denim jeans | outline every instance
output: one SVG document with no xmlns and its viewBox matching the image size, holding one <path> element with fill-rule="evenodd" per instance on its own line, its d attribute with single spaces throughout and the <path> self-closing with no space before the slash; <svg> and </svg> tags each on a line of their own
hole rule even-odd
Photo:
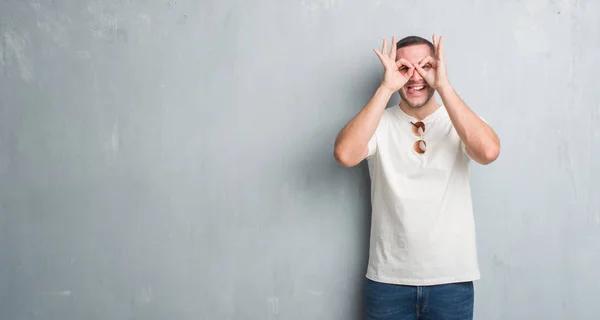
<svg viewBox="0 0 600 320">
<path fill-rule="evenodd" d="M 473 282 L 466 282 L 427 286 L 411 286 L 388 284 L 377 282 L 367 279 L 366 283 L 365 298 L 366 320 L 413 320 L 417 319 L 430 320 L 473 320 L 474 295 L 474 287 Z"/>
</svg>

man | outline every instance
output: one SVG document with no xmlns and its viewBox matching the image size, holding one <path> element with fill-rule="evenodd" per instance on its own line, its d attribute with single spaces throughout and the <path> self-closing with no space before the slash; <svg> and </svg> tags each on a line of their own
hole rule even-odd
<svg viewBox="0 0 600 320">
<path fill-rule="evenodd" d="M 382 51 L 374 50 L 384 67 L 384 74 L 381 84 L 365 107 L 343 128 L 336 139 L 334 156 L 342 166 L 352 167 L 367 159 L 371 180 L 372 218 L 369 261 L 366 277 L 366 316 L 368 320 L 381 319 L 472 319 L 474 300 L 473 281 L 480 278 L 476 249 L 476 241 L 469 176 L 469 162 L 474 161 L 483 165 L 491 163 L 499 156 L 500 142 L 494 131 L 463 102 L 450 83 L 446 72 L 443 39 L 433 36 L 433 42 L 413 35 L 401 40 L 387 52 L 387 43 L 384 39 Z M 394 92 L 399 92 L 401 100 L 400 104 L 386 109 L 386 105 Z M 433 97 L 436 90 L 441 98 L 441 104 Z"/>
</svg>

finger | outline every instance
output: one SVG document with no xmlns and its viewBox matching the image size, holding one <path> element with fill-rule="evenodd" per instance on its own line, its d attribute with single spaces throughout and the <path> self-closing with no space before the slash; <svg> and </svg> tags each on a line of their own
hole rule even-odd
<svg viewBox="0 0 600 320">
<path fill-rule="evenodd" d="M 418 65 L 421 67 L 422 67 L 428 63 L 432 65 L 431 66 L 435 68 L 435 60 L 434 58 L 430 56 L 427 56 L 421 60 Z"/>
<path fill-rule="evenodd" d="M 386 52 L 387 52 L 387 39 L 383 39 L 383 43 L 381 52 L 382 54 Z"/>
<path fill-rule="evenodd" d="M 411 63 L 403 58 L 400 58 L 397 62 L 396 60 L 396 65 L 399 67 L 403 65 L 409 68 L 411 68 L 413 67 L 412 63 Z"/>
<path fill-rule="evenodd" d="M 413 76 L 414 72 L 414 66 L 406 60 L 402 58 L 395 62 L 399 72 L 407 78 L 409 79 Z"/>
<path fill-rule="evenodd" d="M 436 57 L 436 59 L 439 55 L 440 49 L 440 38 L 433 34 L 433 45 L 434 57 Z"/>
<path fill-rule="evenodd" d="M 423 66 L 417 65 L 416 64 L 415 69 L 421 76 L 421 77 L 425 78 L 426 71 L 421 67 Z"/>
<path fill-rule="evenodd" d="M 428 71 L 424 70 L 420 65 L 416 65 L 415 67 L 416 71 L 422 78 L 427 79 L 428 75 Z"/>
<path fill-rule="evenodd" d="M 407 73 L 406 74 L 407 78 L 409 79 L 413 77 L 415 71 L 415 67 L 410 67 Z"/>
<path fill-rule="evenodd" d="M 398 68 L 399 66 L 399 71 L 400 71 L 408 77 L 411 78 L 415 70 L 415 66 L 407 61 L 403 59 L 400 59 L 397 64 Z"/>
<path fill-rule="evenodd" d="M 395 61 L 396 57 L 396 38 L 394 35 L 392 38 L 392 42 L 390 50 L 390 59 L 393 61 Z"/>
<path fill-rule="evenodd" d="M 439 40 L 438 47 L 438 58 L 439 60 L 443 60 L 444 51 L 443 42 L 443 36 L 441 36 Z"/>
<path fill-rule="evenodd" d="M 412 72 L 411 69 L 415 69 L 414 68 L 413 64 L 402 58 L 397 61 L 396 60 L 396 65 L 399 71 L 403 72 L 401 73 L 407 72 L 411 72 L 410 76 L 412 76 Z"/>
<path fill-rule="evenodd" d="M 377 56 L 378 56 L 382 63 L 385 63 L 383 55 L 376 49 L 373 49 L 373 50 Z"/>
</svg>

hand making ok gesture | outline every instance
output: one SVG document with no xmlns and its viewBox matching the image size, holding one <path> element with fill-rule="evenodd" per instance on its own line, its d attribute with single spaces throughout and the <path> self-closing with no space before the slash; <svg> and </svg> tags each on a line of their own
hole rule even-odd
<svg viewBox="0 0 600 320">
<path fill-rule="evenodd" d="M 396 38 L 392 37 L 392 44 L 389 55 L 387 52 L 387 40 L 383 39 L 383 46 L 381 52 L 374 48 L 375 53 L 377 54 L 383 65 L 384 69 L 384 77 L 381 84 L 388 89 L 395 92 L 404 86 L 413 75 L 415 68 L 412 64 L 404 59 L 400 59 L 396 62 Z M 406 71 L 400 71 L 401 66 L 406 66 Z"/>
<path fill-rule="evenodd" d="M 446 70 L 446 66 L 444 60 L 444 56 L 443 37 L 436 39 L 435 33 L 433 36 L 434 52 L 435 50 L 434 57 L 428 56 L 422 59 L 415 67 L 417 72 L 423 77 L 430 87 L 437 90 L 442 87 L 449 86 L 449 82 Z"/>
</svg>

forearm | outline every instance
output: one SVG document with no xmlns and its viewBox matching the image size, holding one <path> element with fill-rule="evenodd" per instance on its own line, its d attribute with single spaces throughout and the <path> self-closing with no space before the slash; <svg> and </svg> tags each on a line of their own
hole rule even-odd
<svg viewBox="0 0 600 320">
<path fill-rule="evenodd" d="M 339 133 L 336 140 L 335 145 L 334 155 L 337 161 L 345 166 L 353 166 L 359 163 L 365 158 L 367 149 L 368 143 L 375 132 L 380 121 L 382 115 L 393 92 L 381 85 L 367 104 Z"/>
<path fill-rule="evenodd" d="M 480 164 L 488 164 L 494 161 L 498 157 L 500 150 L 500 142 L 498 137 L 490 126 L 487 124 L 466 105 L 455 91 L 452 86 L 447 85 L 442 87 L 438 88 L 438 92 L 453 124 L 459 136 L 463 142 L 470 157 Z"/>
</svg>

